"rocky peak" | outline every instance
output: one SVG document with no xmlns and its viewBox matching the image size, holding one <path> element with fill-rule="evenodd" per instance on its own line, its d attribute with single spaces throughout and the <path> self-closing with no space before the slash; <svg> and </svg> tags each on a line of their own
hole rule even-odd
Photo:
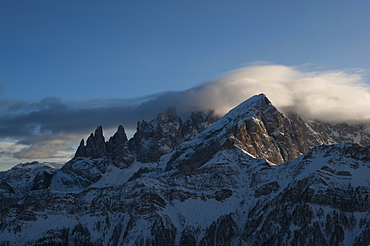
<svg viewBox="0 0 370 246">
<path fill-rule="evenodd" d="M 238 122 L 234 121 L 230 131 L 230 137 L 234 139 L 234 144 L 238 147 L 249 153 L 256 158 L 264 158 L 274 164 L 280 164 L 286 161 L 294 159 L 299 157 L 315 146 L 329 143 L 329 139 L 325 135 L 317 134 L 314 130 L 303 123 L 299 125 L 278 111 L 271 103 L 265 95 L 262 94 L 250 99 L 255 98 L 254 103 L 247 103 L 251 100 L 249 100 L 234 109 L 240 113 L 235 115 Z"/>
<path fill-rule="evenodd" d="M 138 122 L 137 131 L 134 136 L 130 141 L 130 145 L 138 161 L 146 163 L 147 162 L 157 162 L 160 158 L 163 155 L 171 153 L 182 143 L 191 140 L 217 120 L 218 118 L 212 111 L 206 112 L 193 112 L 184 124 L 182 120 L 173 107 L 169 107 L 166 111 L 158 114 L 157 118 L 149 122 L 144 121 Z"/>
<path fill-rule="evenodd" d="M 213 111 L 207 111 L 205 112 L 199 111 L 195 112 L 192 112 L 188 119 L 184 124 L 184 141 L 188 141 L 194 138 L 200 133 L 202 132 L 219 119 L 220 118 L 216 116 Z"/>
<path fill-rule="evenodd" d="M 82 139 L 78 148 L 76 152 L 75 157 L 91 157 L 97 159 L 97 158 L 101 158 L 105 156 L 107 152 L 105 141 L 103 134 L 102 126 L 98 126 L 96 130 L 95 129 L 95 134 L 91 133 L 86 142 L 86 147 L 84 144 L 84 140 Z"/>
<path fill-rule="evenodd" d="M 124 168 L 129 166 L 134 160 L 129 144 L 125 131 L 122 125 L 121 124 L 118 128 L 117 132 L 111 137 L 107 143 L 107 148 L 108 154 L 112 161 L 114 165 L 120 168 Z"/>
<path fill-rule="evenodd" d="M 177 165 L 181 171 L 188 171 L 198 167 L 204 164 L 219 150 L 223 148 L 231 148 L 234 146 L 241 149 L 256 158 L 263 158 L 274 164 L 280 164 L 284 162 L 298 157 L 305 153 L 314 146 L 307 143 L 303 137 L 302 131 L 290 120 L 276 109 L 264 94 L 260 94 L 245 101 L 233 109 L 190 142 L 182 145 L 173 155 L 167 166 L 168 171 Z M 319 139 L 315 139 L 313 130 L 306 127 L 306 130 L 310 132 L 313 136 L 311 139 L 313 143 L 321 143 Z M 186 152 L 186 158 L 181 156 Z"/>
<path fill-rule="evenodd" d="M 92 136 L 92 133 L 87 142 L 88 145 L 89 143 L 89 139 L 92 137 L 95 143 L 97 145 L 104 143 L 105 143 L 105 139 L 104 139 L 102 126 L 98 126 L 96 130 L 95 129 L 95 134 L 96 135 Z"/>
<path fill-rule="evenodd" d="M 313 122 L 299 118 L 289 118 L 277 111 L 262 93 L 244 102 L 213 124 L 212 113 L 194 112 L 184 124 L 173 109 L 161 113 L 154 121 L 138 123 L 138 131 L 129 142 L 123 128 L 119 126 L 117 132 L 105 143 L 101 126 L 88 138 L 87 144 L 82 140 L 75 157 L 58 171 L 43 167 L 36 163 L 20 165 L 5 173 L 0 172 L 0 245 L 69 245 L 103 245 L 108 242 L 114 245 L 327 245 L 368 245 L 370 241 L 369 194 L 370 147 L 362 147 L 356 144 L 320 145 L 329 141 L 356 140 L 366 139 L 351 126 L 343 125 L 332 126 Z M 94 149 L 104 143 L 105 155 L 101 158 L 92 158 L 101 155 Z M 302 156 L 278 165 L 271 165 L 302 155 Z M 126 169 L 136 156 L 138 161 Z M 162 158 L 169 151 L 175 151 Z M 112 168 L 112 164 L 121 169 Z M 308 151 L 315 144 L 319 145 Z M 145 161 L 152 163 L 139 163 Z"/>
<path fill-rule="evenodd" d="M 156 119 L 149 122 L 144 121 L 138 122 L 137 131 L 131 141 L 131 146 L 134 152 L 138 161 L 143 162 L 157 162 L 162 155 L 170 153 L 183 141 L 182 126 L 182 120 L 177 114 L 174 108 L 170 107 L 165 111 L 159 114 Z"/>
<path fill-rule="evenodd" d="M 117 131 L 106 143 L 103 135 L 103 131 L 100 125 L 87 139 L 87 144 L 84 146 L 84 140 L 82 139 L 73 159 L 68 162 L 59 170 L 65 174 L 58 173 L 57 174 L 54 183 L 52 181 L 50 186 L 60 186 L 62 185 L 67 188 L 71 188 L 75 187 L 84 188 L 100 180 L 105 173 L 110 169 L 110 165 L 123 169 L 135 162 L 128 144 L 127 136 L 123 127 L 119 126 Z M 69 177 L 68 179 L 64 178 L 66 173 Z"/>
<path fill-rule="evenodd" d="M 85 157 L 87 156 L 86 153 L 84 139 L 81 140 L 76 152 L 74 157 Z"/>
<path fill-rule="evenodd" d="M 109 150 L 110 151 L 112 151 L 114 148 L 115 147 L 121 144 L 123 144 L 128 141 L 127 136 L 124 129 L 122 125 L 121 124 L 118 128 L 117 132 L 110 138 L 108 142 Z"/>
<path fill-rule="evenodd" d="M 183 125 L 182 120 L 173 107 L 169 107 L 166 111 L 158 114 L 157 118 L 149 122 L 143 120 L 137 123 L 137 131 L 132 139 L 128 141 L 124 128 L 120 125 L 116 133 L 105 143 L 102 127 L 100 125 L 88 138 L 86 142 L 82 139 L 74 157 L 89 157 L 94 159 L 105 158 L 112 161 L 120 167 L 125 167 L 132 163 L 135 156 L 138 161 L 145 163 L 158 161 L 161 156 L 173 152 L 182 142 L 191 140 L 197 135 L 218 119 L 212 112 L 196 112 L 192 113 L 188 120 Z"/>
<path fill-rule="evenodd" d="M 103 158 L 106 154 L 106 147 L 105 140 L 103 134 L 102 126 L 98 126 L 96 130 L 94 136 L 91 132 L 91 134 L 87 140 L 86 149 L 85 147 L 86 153 L 86 155 L 96 159 L 99 158 Z"/>
<path fill-rule="evenodd" d="M 75 155 L 75 158 L 80 157 L 90 157 L 94 159 L 105 158 L 109 161 L 112 161 L 115 166 L 122 167 L 126 167 L 133 162 L 133 159 L 129 149 L 127 136 L 123 127 L 120 125 L 116 133 L 106 142 L 105 141 L 103 134 L 102 126 L 97 127 L 94 135 L 93 133 L 88 137 L 86 147 L 84 144 L 84 140 L 82 139 L 78 148 Z"/>
</svg>

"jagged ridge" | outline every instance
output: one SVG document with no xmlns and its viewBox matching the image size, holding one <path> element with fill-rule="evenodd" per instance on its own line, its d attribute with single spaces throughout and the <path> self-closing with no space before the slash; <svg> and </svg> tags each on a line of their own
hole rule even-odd
<svg viewBox="0 0 370 246">
<path fill-rule="evenodd" d="M 209 127 L 212 117 L 201 113 L 201 118 L 193 114 L 184 124 L 171 108 L 152 121 L 138 123 L 138 132 L 128 141 L 122 126 L 109 141 L 105 142 L 101 126 L 88 139 L 85 146 L 82 140 L 74 158 L 58 171 L 48 171 L 52 178 L 49 187 L 42 186 L 33 190 L 28 188 L 14 189 L 16 181 L 10 178 L 11 173 L 2 173 L 0 187 L 5 191 L 0 199 L 1 209 L 0 227 L 2 244 L 17 245 L 21 234 L 24 244 L 39 245 L 61 244 L 66 245 L 260 245 L 329 245 L 350 244 L 363 245 L 369 243 L 370 219 L 368 215 L 370 182 L 368 178 L 370 170 L 370 149 L 354 144 L 346 144 L 314 146 L 349 139 L 349 134 L 339 134 L 342 128 L 310 121 L 298 117 L 291 119 L 278 112 L 264 95 L 258 95 L 244 102 Z M 368 135 L 357 132 L 356 139 L 366 143 Z M 20 180 L 26 176 L 27 171 L 19 175 Z M 346 125 L 345 130 L 357 128 Z M 33 231 L 37 226 L 39 234 Z"/>
</svg>

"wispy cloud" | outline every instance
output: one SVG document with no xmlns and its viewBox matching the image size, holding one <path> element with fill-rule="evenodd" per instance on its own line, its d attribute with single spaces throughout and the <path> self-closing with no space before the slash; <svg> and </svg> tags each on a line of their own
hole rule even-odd
<svg viewBox="0 0 370 246">
<path fill-rule="evenodd" d="M 0 142 L 0 155 L 3 161 L 12 159 L 15 152 L 19 151 L 20 147 L 19 144 L 17 147 L 14 143 L 8 142 Z"/>
<path fill-rule="evenodd" d="M 62 156 L 55 156 L 56 153 L 60 151 L 69 151 L 73 150 L 71 146 L 65 143 L 33 143 L 27 147 L 23 148 L 19 151 L 14 153 L 13 156 L 14 157 L 18 159 L 28 159 L 35 160 L 40 159 L 55 158 L 59 158 Z"/>
<path fill-rule="evenodd" d="M 256 65 L 243 68 L 228 73 L 224 77 L 184 91 L 176 92 L 166 92 L 132 100 L 121 99 L 103 100 L 98 99 L 71 102 L 51 97 L 32 103 L 21 101 L 0 101 L 0 139 L 12 139 L 17 141 L 18 147 L 0 152 L 0 157 L 12 154 L 14 158 L 29 159 L 59 158 L 61 153 L 68 153 L 72 145 L 77 144 L 81 138 L 85 137 L 99 125 L 103 125 L 105 130 L 112 130 L 121 124 L 127 129 L 134 130 L 138 121 L 144 119 L 149 120 L 154 118 L 160 112 L 171 106 L 175 107 L 180 115 L 185 116 L 195 110 L 214 110 L 221 115 L 248 98 L 256 94 L 265 93 L 276 107 L 286 113 L 293 112 L 308 118 L 331 122 L 340 121 L 349 121 L 370 122 L 370 92 L 369 87 L 362 79 L 361 73 L 340 71 L 306 71 L 293 67 L 267 64 L 269 65 Z"/>
</svg>

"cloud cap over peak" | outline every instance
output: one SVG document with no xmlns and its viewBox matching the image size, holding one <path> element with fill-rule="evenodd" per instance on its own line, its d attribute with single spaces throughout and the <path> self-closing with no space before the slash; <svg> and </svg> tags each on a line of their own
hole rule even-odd
<svg viewBox="0 0 370 246">
<path fill-rule="evenodd" d="M 331 71 L 302 71 L 294 67 L 279 65 L 263 65 L 261 66 L 252 66 L 239 69 L 229 73 L 224 77 L 206 84 L 195 90 L 190 90 L 186 92 L 191 99 L 187 101 L 194 107 L 213 109 L 221 115 L 247 98 L 260 93 L 264 93 L 278 109 L 286 113 L 295 113 L 304 117 L 318 120 L 326 122 L 370 122 L 370 112 L 367 110 L 370 105 L 370 93 L 369 86 L 363 82 L 361 72 L 346 72 L 337 70 Z"/>
<path fill-rule="evenodd" d="M 301 68 L 281 65 L 264 64 L 245 67 L 228 73 L 224 77 L 184 91 L 172 92 L 166 92 L 135 99 L 89 100 L 74 102 L 66 102 L 61 99 L 52 97 L 46 98 L 37 103 L 0 101 L 0 111 L 2 115 L 0 119 L 0 139 L 9 139 L 21 145 L 22 149 L 14 148 L 13 158 L 37 159 L 60 158 L 60 153 L 66 153 L 72 149 L 70 145 L 77 145 L 81 138 L 85 137 L 99 125 L 103 126 L 105 130 L 113 130 L 122 124 L 126 129 L 134 131 L 137 122 L 143 119 L 150 120 L 170 106 L 174 107 L 181 116 L 186 116 L 195 110 L 213 110 L 221 116 L 240 103 L 254 95 L 264 93 L 279 110 L 285 113 L 294 113 L 307 118 L 328 122 L 352 122 L 357 123 L 370 122 L 370 93 L 369 86 L 364 83 L 361 72 L 351 72 L 338 70 L 324 71 L 307 71 Z M 3 152 L 9 157 L 9 145 Z"/>
</svg>

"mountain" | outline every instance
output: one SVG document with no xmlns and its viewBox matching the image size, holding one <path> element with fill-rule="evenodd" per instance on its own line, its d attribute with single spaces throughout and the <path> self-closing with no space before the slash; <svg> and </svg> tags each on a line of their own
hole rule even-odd
<svg viewBox="0 0 370 246">
<path fill-rule="evenodd" d="M 219 119 L 211 112 L 194 112 L 184 123 L 172 107 L 150 122 L 139 121 L 134 137 L 128 140 L 123 127 L 119 126 L 118 131 L 106 142 L 100 126 L 86 141 L 82 141 L 73 158 L 59 169 L 38 163 L 19 165 L 8 171 L 0 173 L 2 195 L 0 197 L 0 245 L 112 245 L 366 245 L 370 243 L 370 178 L 370 147 L 367 147 L 370 137 L 367 126 L 325 123 L 304 119 L 296 115 L 287 117 L 276 109 L 263 93 L 247 100 Z"/>
</svg>

